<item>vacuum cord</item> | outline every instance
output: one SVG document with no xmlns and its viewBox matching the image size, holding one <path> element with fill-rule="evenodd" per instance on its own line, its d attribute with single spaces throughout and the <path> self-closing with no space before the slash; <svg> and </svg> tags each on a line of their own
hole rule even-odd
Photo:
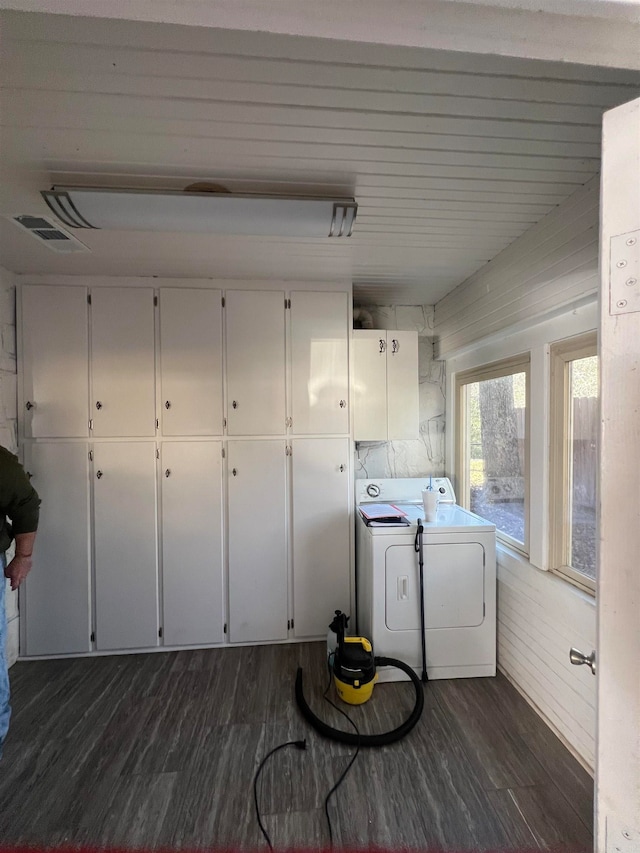
<svg viewBox="0 0 640 853">
<path fill-rule="evenodd" d="M 294 746 L 298 749 L 302 750 L 306 750 L 306 738 L 305 740 L 291 741 L 282 743 L 271 750 L 262 760 L 255 775 L 253 784 L 254 792 L 254 800 L 256 815 L 259 827 L 268 845 L 270 850 L 273 850 L 272 842 L 262 822 L 259 808 L 257 788 L 258 779 L 268 759 L 278 751 L 290 746 Z"/>
<path fill-rule="evenodd" d="M 333 679 L 333 675 L 331 667 L 331 663 L 332 653 L 327 657 L 327 662 L 329 673 L 329 681 L 322 697 L 335 709 L 344 716 L 353 727 L 356 733 L 358 739 L 355 752 L 344 770 L 337 781 L 326 796 L 324 806 L 328 826 L 329 836 L 329 849 L 333 850 L 333 837 L 332 826 L 328 808 L 329 800 L 333 794 L 343 782 L 354 763 L 360 751 L 360 741 L 361 737 L 360 732 L 356 724 L 343 709 L 339 708 L 327 695 L 331 686 Z"/>
</svg>

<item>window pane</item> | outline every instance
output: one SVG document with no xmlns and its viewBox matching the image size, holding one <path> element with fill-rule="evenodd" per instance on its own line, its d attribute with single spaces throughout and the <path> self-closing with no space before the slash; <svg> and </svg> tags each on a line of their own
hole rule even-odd
<svg viewBox="0 0 640 853">
<path fill-rule="evenodd" d="M 526 374 L 522 373 L 472 383 L 466 386 L 467 416 L 467 434 L 469 461 L 470 507 L 472 511 L 496 524 L 496 528 L 521 543 L 525 544 L 525 452 Z"/>
<path fill-rule="evenodd" d="M 570 530 L 568 564 L 576 570 L 595 580 L 596 560 L 596 489 L 598 410 L 598 360 L 596 356 L 574 360 L 569 363 L 569 381 L 571 404 L 569 438 L 570 479 L 569 488 L 569 526 Z"/>
</svg>

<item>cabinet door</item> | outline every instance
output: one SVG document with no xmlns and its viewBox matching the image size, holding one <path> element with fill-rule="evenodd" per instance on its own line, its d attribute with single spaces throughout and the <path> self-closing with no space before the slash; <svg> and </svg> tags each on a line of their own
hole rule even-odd
<svg viewBox="0 0 640 853">
<path fill-rule="evenodd" d="M 231 643 L 283 640 L 287 638 L 287 585 L 286 462 L 284 441 L 231 441 L 228 445 L 229 549 L 229 622 Z"/>
<path fill-rule="evenodd" d="M 387 396 L 386 392 L 387 376 L 386 332 L 377 330 L 354 330 L 353 335 L 353 393 L 352 397 L 354 409 L 354 440 L 387 440 Z"/>
<path fill-rule="evenodd" d="M 162 491 L 163 614 L 163 637 L 166 645 L 222 643 L 224 637 L 222 530 L 222 494 L 221 442 L 163 442 L 161 485 Z"/>
<path fill-rule="evenodd" d="M 226 297 L 227 403 L 228 434 L 233 435 L 266 435 L 283 434 L 285 430 L 285 349 L 284 293 L 268 291 L 229 291 Z"/>
<path fill-rule="evenodd" d="M 156 510 L 156 469 L 155 442 L 95 443 L 93 471 L 96 611 L 96 643 L 99 650 L 151 647 L 158 644 L 157 547 Z"/>
<path fill-rule="evenodd" d="M 218 435 L 222 433 L 222 321 L 221 290 L 161 289 L 160 294 L 161 417 L 164 435 Z"/>
<path fill-rule="evenodd" d="M 88 397 L 89 393 L 88 356 L 88 316 L 87 289 L 82 287 L 34 286 L 22 288 L 22 344 L 23 396 L 26 407 L 24 423 L 26 437 L 84 437 L 88 435 Z"/>
<path fill-rule="evenodd" d="M 147 288 L 139 289 L 117 288 L 99 288 L 92 290 L 92 366 L 93 398 L 91 410 L 95 436 L 132 436 L 155 436 L 154 341 L 154 314 L 153 291 Z"/>
<path fill-rule="evenodd" d="M 293 564 L 294 624 L 296 637 L 312 637 L 325 636 L 336 608 L 350 614 L 350 538 L 351 520 L 349 512 L 349 438 L 331 438 L 327 439 L 298 439 L 293 442 L 292 458 L 293 476 Z"/>
<path fill-rule="evenodd" d="M 415 439 L 419 438 L 419 387 L 418 364 L 418 337 L 416 331 L 387 331 L 387 386 L 388 408 L 388 440 Z"/>
<path fill-rule="evenodd" d="M 74 654 L 90 651 L 91 618 L 90 614 L 89 479 L 88 445 L 84 442 L 28 443 L 25 449 L 26 468 L 32 475 L 32 483 L 43 503 L 34 555 L 33 569 L 26 580 L 21 595 L 21 616 L 25 622 L 26 655 Z"/>
<path fill-rule="evenodd" d="M 292 412 L 293 432 L 298 434 L 349 433 L 348 390 L 348 297 L 346 293 L 296 292 L 291 295 L 291 340 Z"/>
</svg>

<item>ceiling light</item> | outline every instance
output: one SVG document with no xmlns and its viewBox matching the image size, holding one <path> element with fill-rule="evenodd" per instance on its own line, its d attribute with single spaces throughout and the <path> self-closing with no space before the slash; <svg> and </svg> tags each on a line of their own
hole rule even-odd
<svg viewBox="0 0 640 853">
<path fill-rule="evenodd" d="M 69 227 L 81 229 L 107 229 L 293 237 L 351 237 L 358 205 L 352 198 L 329 198 L 270 196 L 208 192 L 183 192 L 54 187 L 41 193 L 47 204 L 56 216 Z"/>
</svg>

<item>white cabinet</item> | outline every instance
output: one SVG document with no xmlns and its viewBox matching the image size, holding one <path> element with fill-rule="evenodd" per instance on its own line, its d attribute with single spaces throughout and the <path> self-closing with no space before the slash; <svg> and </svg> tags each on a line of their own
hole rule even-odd
<svg viewBox="0 0 640 853">
<path fill-rule="evenodd" d="M 291 292 L 291 363 L 292 429 L 295 434 L 345 434 L 349 432 L 348 388 L 348 298 L 346 293 L 332 292 Z"/>
<path fill-rule="evenodd" d="M 220 290 L 176 289 L 160 289 L 160 368 L 162 433 L 167 436 L 201 436 L 222 434 L 222 295 Z"/>
<path fill-rule="evenodd" d="M 158 597 L 156 503 L 156 442 L 138 442 L 100 442 L 94 444 L 93 478 L 96 624 L 96 645 L 99 650 L 151 647 L 158 644 Z"/>
<path fill-rule="evenodd" d="M 230 441 L 228 445 L 229 615 L 230 642 L 253 642 L 282 640 L 288 637 L 288 602 L 286 467 L 285 442 L 281 440 L 251 440 L 247 441 Z"/>
<path fill-rule="evenodd" d="M 354 440 L 377 441 L 419 438 L 418 332 L 403 331 L 356 330 L 353 334 L 353 355 L 354 363 L 353 378 Z"/>
<path fill-rule="evenodd" d="M 285 344 L 284 293 L 271 291 L 229 291 L 226 296 L 227 418 L 229 435 L 276 435 L 285 433 Z"/>
<path fill-rule="evenodd" d="M 223 566 L 222 529 L 222 442 L 164 442 L 161 453 L 163 604 L 163 636 L 165 645 L 202 645 L 222 643 L 224 639 Z"/>
<path fill-rule="evenodd" d="M 32 483 L 42 499 L 43 505 L 35 547 L 33 568 L 23 586 L 20 600 L 26 655 L 33 655 L 82 653 L 90 650 L 91 619 L 90 615 L 89 524 L 89 470 L 88 447 L 85 442 L 30 442 L 25 449 L 25 467 L 32 475 Z"/>
<path fill-rule="evenodd" d="M 27 438 L 83 437 L 88 436 L 88 293 L 85 287 L 54 287 L 33 285 L 22 288 L 22 386 L 25 409 L 24 420 L 24 433 Z"/>
<path fill-rule="evenodd" d="M 95 288 L 91 295 L 92 336 L 91 340 L 93 397 L 91 410 L 94 436 L 105 437 L 155 436 L 155 370 L 154 327 L 154 296 L 152 288 Z"/>
<path fill-rule="evenodd" d="M 351 525 L 349 493 L 349 440 L 345 438 L 326 438 L 322 439 L 297 439 L 292 442 L 293 496 L 293 581 L 294 603 L 293 610 L 295 636 L 300 638 L 324 635 L 336 609 L 350 613 L 350 533 Z"/>
</svg>

